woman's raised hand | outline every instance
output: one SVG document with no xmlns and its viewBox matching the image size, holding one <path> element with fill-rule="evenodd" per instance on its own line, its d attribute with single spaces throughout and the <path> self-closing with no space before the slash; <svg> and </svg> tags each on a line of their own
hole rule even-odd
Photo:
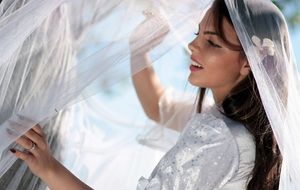
<svg viewBox="0 0 300 190">
<path fill-rule="evenodd" d="M 134 74 L 132 78 L 135 89 L 144 111 L 149 118 L 157 122 L 160 120 L 159 115 L 159 108 L 158 103 L 164 89 L 155 73 L 154 69 L 151 66 L 151 61 L 148 55 L 149 51 L 157 46 L 163 41 L 170 30 L 170 27 L 166 19 L 157 11 L 143 11 L 146 18 L 143 22 L 138 25 L 132 33 L 130 39 L 131 63 L 132 73 Z"/>
<path fill-rule="evenodd" d="M 43 132 L 42 128 L 38 125 L 36 125 L 22 136 L 16 140 L 17 143 L 25 149 L 25 151 L 24 151 L 13 149 L 10 150 L 15 156 L 25 161 L 28 166 L 33 173 L 38 176 L 43 178 L 50 174 L 54 170 L 56 162 L 57 162 L 53 157 L 48 146 L 47 140 Z"/>
<path fill-rule="evenodd" d="M 147 10 L 143 12 L 146 18 L 146 19 L 135 28 L 130 37 L 130 46 L 131 52 L 138 55 L 141 54 L 145 54 L 158 45 L 162 42 L 168 33 L 169 33 L 170 29 L 169 25 L 167 21 L 158 11 L 153 11 Z"/>
</svg>

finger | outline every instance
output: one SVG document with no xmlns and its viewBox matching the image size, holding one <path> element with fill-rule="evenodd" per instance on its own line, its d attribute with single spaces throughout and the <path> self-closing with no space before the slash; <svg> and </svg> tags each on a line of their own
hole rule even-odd
<svg viewBox="0 0 300 190">
<path fill-rule="evenodd" d="M 150 18 L 155 16 L 154 15 L 153 11 L 148 10 L 144 10 L 143 13 L 146 17 L 146 18 Z"/>
<path fill-rule="evenodd" d="M 30 163 L 34 158 L 34 156 L 33 155 L 29 153 L 25 153 L 15 149 L 10 149 L 11 152 L 18 158 L 28 163 Z"/>
<path fill-rule="evenodd" d="M 37 134 L 38 134 L 42 137 L 44 137 L 44 135 L 43 130 L 39 124 L 38 124 L 36 125 L 32 128 Z"/>
<path fill-rule="evenodd" d="M 28 150 L 32 148 L 33 144 L 32 144 L 33 142 L 31 140 L 24 136 L 19 137 L 16 141 L 16 143 L 23 147 L 24 148 Z"/>
<path fill-rule="evenodd" d="M 43 148 L 45 147 L 45 142 L 43 138 L 44 137 L 42 137 L 33 130 L 32 129 L 28 131 L 23 135 L 25 136 L 35 143 L 38 147 Z"/>
</svg>

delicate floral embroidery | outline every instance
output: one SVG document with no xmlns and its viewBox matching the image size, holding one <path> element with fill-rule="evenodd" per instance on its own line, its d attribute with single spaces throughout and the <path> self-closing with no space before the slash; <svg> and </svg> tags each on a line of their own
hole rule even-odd
<svg viewBox="0 0 300 190">
<path fill-rule="evenodd" d="M 264 38 L 263 41 L 258 37 L 254 35 L 253 37 L 252 35 L 252 41 L 254 44 L 260 55 L 262 60 L 267 56 L 274 56 L 275 54 L 275 46 L 273 41 L 267 38 Z"/>
</svg>

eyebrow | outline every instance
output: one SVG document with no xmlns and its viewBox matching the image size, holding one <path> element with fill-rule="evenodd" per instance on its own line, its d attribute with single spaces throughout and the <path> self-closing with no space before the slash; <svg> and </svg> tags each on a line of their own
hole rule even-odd
<svg viewBox="0 0 300 190">
<path fill-rule="evenodd" d="M 215 32 L 210 31 L 206 31 L 205 30 L 204 35 L 215 35 L 219 36 L 219 34 Z"/>
<path fill-rule="evenodd" d="M 216 32 L 210 31 L 206 31 L 205 30 L 204 35 L 215 35 L 219 36 L 220 35 Z M 198 30 L 200 31 L 201 30 L 200 23 L 198 26 Z"/>
</svg>

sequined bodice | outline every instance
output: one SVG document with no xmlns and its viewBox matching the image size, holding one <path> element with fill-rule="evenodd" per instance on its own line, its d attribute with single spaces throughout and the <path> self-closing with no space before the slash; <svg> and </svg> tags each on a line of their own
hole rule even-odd
<svg viewBox="0 0 300 190">
<path fill-rule="evenodd" d="M 203 190 L 218 189 L 227 189 L 226 186 L 230 182 L 235 183 L 240 180 L 236 178 L 240 168 L 240 158 L 239 147 L 235 137 L 232 135 L 239 134 L 236 132 L 233 133 L 222 119 L 215 117 L 213 114 L 207 113 L 196 114 L 188 123 L 177 142 L 175 146 L 168 151 L 158 164 L 148 179 L 142 177 L 139 181 L 137 190 L 190 190 L 199 189 Z M 236 186 L 236 189 L 241 188 Z"/>
</svg>

